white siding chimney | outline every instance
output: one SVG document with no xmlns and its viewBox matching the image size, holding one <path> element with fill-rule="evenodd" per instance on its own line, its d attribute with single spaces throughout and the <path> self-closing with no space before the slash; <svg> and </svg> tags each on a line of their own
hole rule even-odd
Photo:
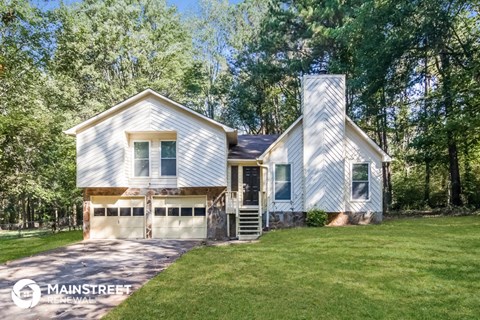
<svg viewBox="0 0 480 320">
<path fill-rule="evenodd" d="M 344 212 L 345 156 L 345 148 L 344 144 L 345 136 L 345 75 L 311 75 L 303 77 L 302 92 L 304 155 L 305 184 L 304 182 L 305 211 L 315 207 L 330 212 Z"/>
</svg>

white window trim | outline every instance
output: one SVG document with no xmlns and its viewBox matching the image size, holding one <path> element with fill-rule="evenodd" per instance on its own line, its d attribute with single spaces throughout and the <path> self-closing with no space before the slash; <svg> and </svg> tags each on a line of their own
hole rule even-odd
<svg viewBox="0 0 480 320">
<path fill-rule="evenodd" d="M 356 162 L 351 162 L 350 167 L 350 183 L 349 187 L 350 191 L 350 202 L 364 203 L 372 201 L 371 200 L 371 163 L 366 161 L 360 161 Z M 366 199 L 353 199 L 353 181 L 354 183 L 353 176 L 353 166 L 359 164 L 367 164 L 368 182 L 368 198 Z"/>
<path fill-rule="evenodd" d="M 141 179 L 150 178 L 152 174 L 151 169 L 151 141 L 149 140 L 132 140 L 132 167 L 131 165 L 132 171 L 132 177 L 135 178 Z M 136 176 L 135 173 L 135 146 L 134 148 L 135 142 L 148 142 L 149 148 L 149 159 L 148 157 L 149 165 L 149 175 L 147 176 Z"/>
<path fill-rule="evenodd" d="M 273 170 L 273 189 L 273 198 L 275 203 L 289 203 L 293 201 L 293 167 L 292 163 L 284 162 L 286 163 L 274 163 Z M 290 199 L 286 200 L 285 199 L 279 200 L 276 199 L 276 166 L 278 165 L 290 165 Z"/>
<path fill-rule="evenodd" d="M 159 143 L 159 176 L 162 178 L 176 178 L 178 175 L 178 145 L 177 140 L 160 140 Z M 175 151 L 176 155 L 175 158 L 165 158 L 168 159 L 175 159 L 176 171 L 176 175 L 162 175 L 162 153 L 161 155 L 162 149 L 162 142 L 175 142 Z"/>
</svg>

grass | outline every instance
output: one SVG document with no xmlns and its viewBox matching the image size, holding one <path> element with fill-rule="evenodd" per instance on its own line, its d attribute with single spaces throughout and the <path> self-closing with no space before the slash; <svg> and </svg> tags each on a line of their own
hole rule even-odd
<svg viewBox="0 0 480 320">
<path fill-rule="evenodd" d="M 106 319 L 437 319 L 478 319 L 480 312 L 480 217 L 449 217 L 395 220 L 376 226 L 359 226 L 355 227 L 281 230 L 265 234 L 259 243 L 214 247 L 202 247 L 191 251 L 140 289 L 106 316 Z"/>
<path fill-rule="evenodd" d="M 0 233 L 0 263 L 3 263 L 12 260 L 33 255 L 41 252 L 46 251 L 80 241 L 83 239 L 82 231 L 65 231 L 54 234 L 41 232 L 34 232 L 26 233 L 24 237 L 18 238 L 18 232 L 15 231 L 5 232 Z"/>
</svg>

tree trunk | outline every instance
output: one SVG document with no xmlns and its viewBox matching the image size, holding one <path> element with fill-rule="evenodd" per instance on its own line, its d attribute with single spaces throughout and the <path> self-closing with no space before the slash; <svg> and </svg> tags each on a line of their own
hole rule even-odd
<svg viewBox="0 0 480 320">
<path fill-rule="evenodd" d="M 25 199 L 22 195 L 21 203 L 22 213 L 22 220 L 23 228 L 25 229 L 27 226 L 27 217 L 26 208 Z"/>
<path fill-rule="evenodd" d="M 424 202 L 430 207 L 431 207 L 430 200 L 430 189 L 431 171 L 431 167 L 429 159 L 426 158 L 425 161 L 425 172 L 424 191 Z"/>
<path fill-rule="evenodd" d="M 446 120 L 446 127 L 449 162 L 449 166 L 451 185 L 451 193 L 450 204 L 457 206 L 462 206 L 461 191 L 461 182 L 459 169 L 457 145 L 454 133 L 449 126 L 449 118 L 452 114 L 453 103 L 452 96 L 452 88 L 450 70 L 450 59 L 444 49 L 440 55 L 442 71 L 441 72 L 443 80 L 442 91 Z"/>
<path fill-rule="evenodd" d="M 383 213 L 387 212 L 390 207 L 392 199 L 392 187 L 391 176 L 390 163 L 382 163 L 383 189 Z M 379 129 L 379 134 L 380 146 L 388 155 L 388 147 L 387 124 L 387 110 L 385 92 L 385 88 L 382 88 L 381 109 L 381 113 Z"/>
<path fill-rule="evenodd" d="M 475 191 L 474 182 L 474 177 L 472 171 L 469 149 L 469 146 L 466 142 L 463 149 L 464 151 L 464 166 L 465 170 L 464 181 L 464 186 L 463 191 L 464 195 L 466 195 L 467 204 L 472 205 L 470 204 L 474 204 L 474 200 L 472 196 L 473 195 Z"/>
<path fill-rule="evenodd" d="M 77 207 L 75 203 L 73 205 L 73 225 L 75 229 L 77 225 Z"/>
<path fill-rule="evenodd" d="M 424 73 L 424 103 L 423 118 L 423 132 L 427 135 L 429 130 L 429 126 L 427 120 L 429 116 L 429 102 L 430 82 L 428 66 L 428 53 L 427 49 L 428 45 L 427 40 L 425 40 L 425 50 Z M 431 158 L 428 154 L 428 152 L 425 152 L 424 163 L 425 161 L 425 169 L 424 192 L 424 201 L 430 208 L 431 206 L 430 196 L 431 192 L 430 188 L 431 174 Z"/>
<path fill-rule="evenodd" d="M 58 210 L 59 209 L 55 208 L 55 215 L 54 226 L 54 230 L 53 230 L 55 233 L 58 232 L 59 228 L 58 223 L 59 222 L 58 219 Z"/>
</svg>

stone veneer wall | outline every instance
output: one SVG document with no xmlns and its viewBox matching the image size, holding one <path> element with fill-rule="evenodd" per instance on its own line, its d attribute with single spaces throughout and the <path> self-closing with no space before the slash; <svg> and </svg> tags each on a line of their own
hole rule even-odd
<svg viewBox="0 0 480 320">
<path fill-rule="evenodd" d="M 207 199 L 207 238 L 217 240 L 227 238 L 226 216 L 225 209 L 224 196 L 220 199 L 212 206 L 213 203 L 217 198 L 225 189 L 225 187 L 197 187 L 193 188 L 88 188 L 84 189 L 83 206 L 83 233 L 84 239 L 90 239 L 90 196 L 146 196 L 145 214 L 146 224 L 146 238 L 152 238 L 152 197 L 164 195 L 178 195 L 182 196 L 197 195 L 206 195 Z"/>
<path fill-rule="evenodd" d="M 377 224 L 382 222 L 382 218 L 383 216 L 381 212 L 343 212 L 339 213 L 328 213 L 328 218 L 327 225 L 330 226 L 358 225 L 371 224 Z M 299 212 L 286 211 L 282 212 L 269 212 L 269 223 L 270 229 L 276 229 L 296 227 L 302 227 L 306 226 L 306 212 Z"/>
<path fill-rule="evenodd" d="M 377 224 L 382 222 L 383 216 L 382 212 L 342 212 L 340 213 L 328 213 L 328 221 L 327 225 L 330 226 L 358 225 L 373 224 Z"/>
<path fill-rule="evenodd" d="M 279 211 L 269 212 L 269 229 L 276 229 L 296 227 L 301 227 L 305 226 L 306 212 Z"/>
</svg>

